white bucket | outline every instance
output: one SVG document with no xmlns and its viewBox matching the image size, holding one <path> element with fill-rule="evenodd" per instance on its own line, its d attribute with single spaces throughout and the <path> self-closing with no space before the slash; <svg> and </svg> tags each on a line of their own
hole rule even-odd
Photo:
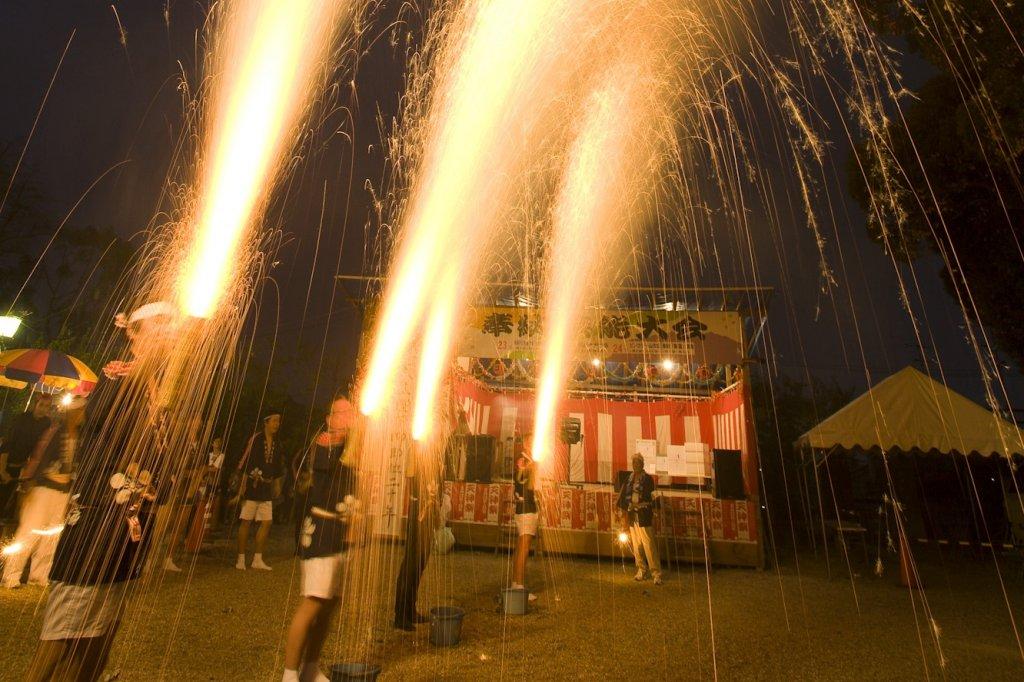
<svg viewBox="0 0 1024 682">
<path fill-rule="evenodd" d="M 505 588 L 502 593 L 504 613 L 510 615 L 524 615 L 527 611 L 529 591 L 524 588 Z"/>
</svg>

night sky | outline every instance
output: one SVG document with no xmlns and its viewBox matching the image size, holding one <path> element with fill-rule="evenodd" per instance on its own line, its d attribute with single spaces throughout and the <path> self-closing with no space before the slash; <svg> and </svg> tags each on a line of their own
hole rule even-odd
<svg viewBox="0 0 1024 682">
<path fill-rule="evenodd" d="M 24 145 L 61 54 L 70 38 L 71 44 L 27 152 L 24 172 L 48 198 L 47 212 L 60 219 L 95 180 L 114 165 L 127 161 L 102 179 L 71 218 L 75 224 L 111 226 L 127 238 L 148 223 L 157 209 L 173 146 L 182 130 L 182 99 L 177 89 L 181 71 L 195 75 L 203 8 L 187 0 L 169 1 L 170 25 L 164 24 L 164 0 L 140 0 L 115 3 L 128 43 L 122 47 L 115 15 L 109 4 L 83 1 L 6 0 L 0 9 L 0 144 L 18 150 Z M 377 274 L 372 255 L 376 237 L 365 180 L 378 186 L 383 167 L 377 117 L 390 122 L 402 87 L 403 50 L 384 39 L 375 41 L 359 61 L 355 98 L 344 84 L 338 105 L 351 108 L 355 140 L 325 134 L 325 144 L 303 164 L 295 178 L 282 227 L 289 237 L 272 274 L 280 289 L 280 305 L 274 287 L 264 288 L 257 354 L 266 358 L 278 314 L 275 381 L 288 381 L 299 358 L 317 358 L 326 335 L 326 355 L 316 402 L 322 402 L 335 385 L 344 385 L 352 375 L 360 317 L 340 296 L 331 310 L 333 274 Z M 785 255 L 781 263 L 767 236 L 756 237 L 760 283 L 777 287 L 769 320 L 775 363 L 784 371 L 799 377 L 804 371 L 857 389 L 865 386 L 865 363 L 875 381 L 913 361 L 918 355 L 909 319 L 899 303 L 893 266 L 879 247 L 868 241 L 863 215 L 845 193 L 845 140 L 833 142 L 834 185 L 828 188 L 837 211 L 835 235 L 828 226 L 829 255 L 839 283 L 830 298 L 820 293 L 816 249 L 809 231 L 797 220 L 781 229 Z M 963 339 L 961 315 L 939 280 L 937 259 L 924 259 L 913 264 L 925 297 L 925 313 L 950 385 L 977 400 L 982 397 L 979 369 Z M 326 187 L 326 209 L 317 262 L 313 268 L 321 203 Z M 1024 396 L 1019 376 L 1012 370 L 1005 372 L 1016 403 Z M 328 122 L 350 132 L 344 108 Z M 306 385 L 288 385 L 291 392 L 304 401 L 311 393 Z M 727 286 L 750 283 L 727 279 L 739 276 L 727 266 L 721 276 Z M 863 361 L 854 336 L 858 326 L 863 346 Z M 378 22 L 382 27 L 391 19 L 386 8 Z M 415 32 L 415 17 L 406 28 Z"/>
</svg>

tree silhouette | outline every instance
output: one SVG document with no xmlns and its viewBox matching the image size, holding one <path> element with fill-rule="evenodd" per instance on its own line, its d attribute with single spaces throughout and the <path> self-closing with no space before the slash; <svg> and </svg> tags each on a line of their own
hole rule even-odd
<svg viewBox="0 0 1024 682">
<path fill-rule="evenodd" d="M 98 350 L 90 340 L 93 332 L 100 325 L 109 325 L 109 320 L 99 319 L 131 257 L 131 247 L 110 227 L 82 226 L 71 223 L 61 226 L 48 209 L 48 200 L 33 181 L 30 170 L 22 166 L 12 183 L 14 149 L 9 145 L 0 148 L 0 196 L 10 187 L 7 199 L 0 213 L 0 314 L 11 312 L 24 318 L 23 326 L 13 342 L 16 346 L 58 349 L 77 356 L 95 369 L 99 358 L 93 357 Z"/>
<path fill-rule="evenodd" d="M 896 256 L 909 261 L 930 249 L 946 262 L 942 275 L 948 290 L 962 299 L 969 315 L 982 323 L 1000 348 L 1024 368 L 1024 257 L 1021 234 L 1024 223 L 1024 195 L 1020 171 L 1024 155 L 1024 55 L 1016 36 L 1024 26 L 1024 4 L 970 0 L 948 3 L 929 0 L 857 0 L 868 19 L 884 33 L 906 41 L 909 50 L 928 61 L 937 71 L 915 94 L 915 100 L 903 108 L 903 117 L 891 116 L 884 136 L 889 140 L 882 159 L 865 143 L 856 150 L 858 160 L 867 164 L 867 179 L 852 157 L 849 177 L 852 194 L 870 215 L 868 229 L 875 240 L 886 243 Z M 882 166 L 899 170 L 894 175 L 877 172 Z"/>
</svg>

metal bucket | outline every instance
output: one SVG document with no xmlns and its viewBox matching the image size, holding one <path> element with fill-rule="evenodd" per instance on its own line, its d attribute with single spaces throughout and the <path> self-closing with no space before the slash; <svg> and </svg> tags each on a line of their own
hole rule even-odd
<svg viewBox="0 0 1024 682">
<path fill-rule="evenodd" d="M 372 682 L 377 678 L 381 671 L 380 666 L 372 664 L 356 663 L 341 663 L 330 666 L 330 682 Z"/>
<path fill-rule="evenodd" d="M 465 613 L 463 609 L 455 607 L 435 607 L 429 611 L 431 623 L 429 641 L 436 646 L 454 646 L 460 642 L 462 623 Z"/>
<path fill-rule="evenodd" d="M 524 588 L 505 588 L 502 593 L 504 613 L 510 615 L 524 615 L 527 611 L 529 591 Z"/>
</svg>

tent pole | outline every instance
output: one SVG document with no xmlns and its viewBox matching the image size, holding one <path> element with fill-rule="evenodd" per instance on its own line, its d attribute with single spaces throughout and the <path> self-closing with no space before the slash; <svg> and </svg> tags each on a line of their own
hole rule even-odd
<svg viewBox="0 0 1024 682">
<path fill-rule="evenodd" d="M 831 571 L 827 533 L 824 522 L 823 505 L 821 494 L 820 478 L 818 474 L 818 470 L 817 463 L 812 460 L 814 467 L 814 476 L 817 495 L 818 510 L 818 514 L 821 524 L 821 529 L 823 544 L 823 548 L 826 564 L 827 575 L 829 580 L 831 580 Z M 827 459 L 828 453 L 825 456 Z"/>
<path fill-rule="evenodd" d="M 805 531 L 812 549 L 817 557 L 817 543 L 813 528 L 810 511 L 810 500 L 809 485 L 807 479 L 807 468 L 806 454 L 811 453 L 811 464 L 813 467 L 813 449 L 809 446 L 801 448 L 801 460 L 800 475 L 798 478 L 798 482 L 800 490 L 800 499 L 801 507 L 805 520 Z"/>
</svg>

